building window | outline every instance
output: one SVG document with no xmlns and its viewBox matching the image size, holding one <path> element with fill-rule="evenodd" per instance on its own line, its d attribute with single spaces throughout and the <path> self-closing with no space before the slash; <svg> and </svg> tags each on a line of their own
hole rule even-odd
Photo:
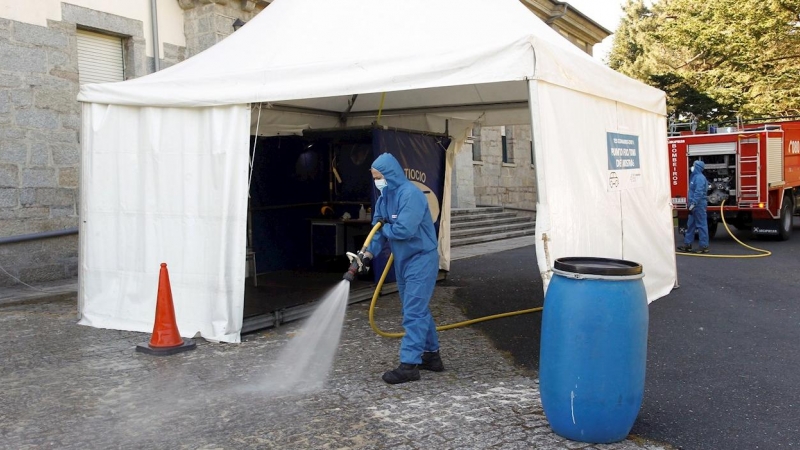
<svg viewBox="0 0 800 450">
<path fill-rule="evenodd" d="M 482 161 L 481 156 L 481 129 L 482 128 L 478 127 L 473 128 L 471 133 L 472 143 L 472 155 L 473 161 Z"/>
<path fill-rule="evenodd" d="M 124 80 L 124 66 L 123 43 L 121 38 L 79 29 L 77 35 L 79 81 L 81 84 L 90 83 L 115 82 Z"/>
<path fill-rule="evenodd" d="M 513 158 L 509 149 L 507 133 L 507 129 L 505 126 L 501 126 L 501 135 L 502 157 L 502 162 L 508 164 L 513 164 Z M 512 130 L 508 129 L 509 133 Z"/>
</svg>

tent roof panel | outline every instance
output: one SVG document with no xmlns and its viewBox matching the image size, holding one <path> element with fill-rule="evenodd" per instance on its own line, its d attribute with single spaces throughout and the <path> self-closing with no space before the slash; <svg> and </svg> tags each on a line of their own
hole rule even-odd
<svg viewBox="0 0 800 450">
<path fill-rule="evenodd" d="M 348 102 L 331 105 L 329 98 L 359 94 L 405 91 L 456 86 L 464 87 L 422 97 L 409 94 L 392 98 L 403 108 L 464 103 L 463 95 L 473 95 L 491 103 L 518 96 L 517 92 L 504 92 L 500 83 L 534 78 L 601 97 L 613 99 L 657 113 L 665 114 L 663 93 L 613 71 L 593 60 L 549 27 L 517 0 L 405 0 L 401 2 L 384 0 L 275 0 L 272 4 L 238 31 L 207 50 L 174 66 L 144 77 L 124 82 L 82 85 L 78 99 L 85 102 L 131 105 L 193 107 L 242 103 L 295 101 L 303 99 L 320 99 L 303 105 L 320 109 L 345 110 Z M 357 100 L 355 110 L 378 109 L 374 106 L 362 106 Z"/>
</svg>

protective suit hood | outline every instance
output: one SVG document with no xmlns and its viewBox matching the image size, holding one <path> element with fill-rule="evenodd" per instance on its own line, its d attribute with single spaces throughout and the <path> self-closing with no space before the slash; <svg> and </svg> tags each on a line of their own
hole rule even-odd
<svg viewBox="0 0 800 450">
<path fill-rule="evenodd" d="M 402 184 L 408 182 L 408 181 L 400 164 L 392 154 L 384 153 L 377 157 L 373 163 L 372 168 L 378 171 L 383 175 L 387 182 L 387 185 L 385 189 L 394 190 L 398 188 Z"/>
<path fill-rule="evenodd" d="M 695 169 L 696 172 L 698 172 L 702 173 L 704 169 L 705 165 L 703 161 L 697 160 L 696 160 L 693 165 Z"/>
</svg>

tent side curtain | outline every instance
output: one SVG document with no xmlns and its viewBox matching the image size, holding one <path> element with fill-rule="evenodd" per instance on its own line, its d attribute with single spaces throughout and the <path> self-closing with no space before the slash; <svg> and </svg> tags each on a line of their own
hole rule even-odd
<svg viewBox="0 0 800 450">
<path fill-rule="evenodd" d="M 242 324 L 245 254 L 250 110 L 246 104 L 189 109 L 118 106 L 86 103 L 82 109 L 81 264 L 80 323 L 94 327 L 149 332 L 153 330 L 160 264 L 167 263 L 177 324 L 182 336 L 200 335 L 212 341 L 239 342 Z"/>
<path fill-rule="evenodd" d="M 668 294 L 674 285 L 676 276 L 666 142 L 666 125 L 664 116 L 546 83 L 533 81 L 531 85 L 532 118 L 538 182 L 536 245 L 539 267 L 545 281 L 549 280 L 553 263 L 558 258 L 575 256 L 626 259 L 642 264 L 645 275 L 644 281 L 649 302 Z M 616 144 L 609 144 L 609 136 L 621 136 L 619 142 L 636 142 L 636 151 L 625 150 L 621 153 L 615 149 Z M 615 155 L 623 155 L 626 162 L 617 170 Z M 635 159 L 638 169 L 627 164 Z"/>
</svg>

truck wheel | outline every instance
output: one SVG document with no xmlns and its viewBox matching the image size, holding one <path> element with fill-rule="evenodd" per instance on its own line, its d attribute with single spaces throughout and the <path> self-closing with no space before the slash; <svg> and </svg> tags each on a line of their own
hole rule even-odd
<svg viewBox="0 0 800 450">
<path fill-rule="evenodd" d="M 791 199 L 788 197 L 784 197 L 780 215 L 780 217 L 778 220 L 779 240 L 784 241 L 789 240 L 791 235 L 792 227 Z"/>
</svg>

